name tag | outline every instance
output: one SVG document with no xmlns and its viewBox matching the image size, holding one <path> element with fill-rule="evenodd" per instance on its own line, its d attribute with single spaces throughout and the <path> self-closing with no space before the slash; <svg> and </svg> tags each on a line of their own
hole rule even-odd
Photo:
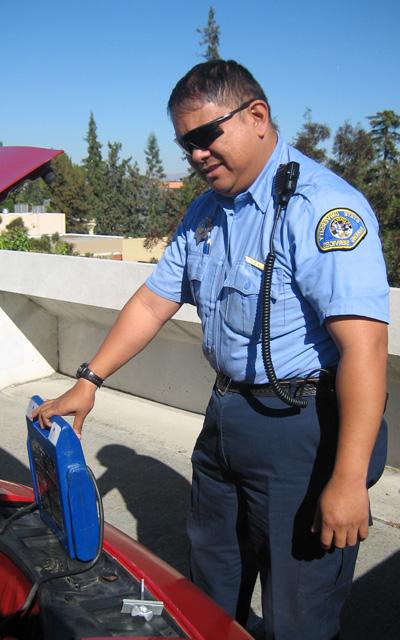
<svg viewBox="0 0 400 640">
<path fill-rule="evenodd" d="M 246 262 L 257 268 L 262 271 L 264 270 L 264 264 L 261 262 L 249 256 L 246 256 L 245 259 Z"/>
</svg>

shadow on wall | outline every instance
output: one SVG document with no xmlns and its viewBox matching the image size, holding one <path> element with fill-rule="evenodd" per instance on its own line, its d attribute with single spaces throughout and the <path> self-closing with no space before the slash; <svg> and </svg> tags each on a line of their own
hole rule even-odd
<svg viewBox="0 0 400 640">
<path fill-rule="evenodd" d="M 354 582 L 351 594 L 343 610 L 342 617 L 342 627 L 341 640 L 376 640 L 380 637 L 384 640 L 398 640 L 400 636 L 400 612 L 399 608 L 400 598 L 399 592 L 400 560 L 400 551 L 394 554 L 358 579 Z"/>
<path fill-rule="evenodd" d="M 186 520 L 190 497 L 190 484 L 185 478 L 163 463 L 153 457 L 137 454 L 133 449 L 120 445 L 107 445 L 98 452 L 97 459 L 107 469 L 97 480 L 101 496 L 105 495 L 114 488 L 118 489 L 124 500 L 128 510 L 137 521 L 137 540 L 183 574 L 188 576 L 188 562 L 189 544 L 186 532 Z"/>
</svg>

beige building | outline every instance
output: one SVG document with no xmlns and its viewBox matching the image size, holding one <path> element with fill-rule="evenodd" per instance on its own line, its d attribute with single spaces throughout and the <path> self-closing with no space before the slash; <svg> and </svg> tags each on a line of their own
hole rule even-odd
<svg viewBox="0 0 400 640">
<path fill-rule="evenodd" d="M 1 222 L 0 223 L 0 233 L 6 230 L 7 225 L 17 218 L 21 218 L 25 226 L 28 230 L 28 235 L 31 237 L 40 237 L 43 235 L 48 235 L 50 236 L 56 233 L 60 235 L 65 234 L 66 227 L 65 222 L 65 213 L 0 213 Z"/>
<path fill-rule="evenodd" d="M 158 242 L 148 250 L 144 245 L 145 238 L 125 238 L 122 236 L 116 236 L 84 234 L 64 234 L 61 239 L 73 245 L 74 252 L 83 256 L 90 254 L 94 257 L 124 260 L 150 263 L 158 261 L 163 253 L 166 245 L 166 239 Z"/>
<path fill-rule="evenodd" d="M 43 235 L 51 236 L 57 232 L 62 240 L 73 245 L 73 249 L 76 254 L 83 256 L 90 255 L 94 257 L 121 260 L 125 260 L 151 263 L 159 260 L 166 246 L 166 239 L 159 241 L 149 249 L 144 247 L 145 238 L 125 238 L 121 236 L 114 236 L 90 234 L 80 234 L 66 233 L 65 224 L 65 214 L 61 213 L 0 213 L 1 220 L 0 225 L 0 233 L 6 230 L 7 226 L 15 219 L 21 218 L 28 231 L 28 235 L 33 238 L 39 238 Z"/>
</svg>

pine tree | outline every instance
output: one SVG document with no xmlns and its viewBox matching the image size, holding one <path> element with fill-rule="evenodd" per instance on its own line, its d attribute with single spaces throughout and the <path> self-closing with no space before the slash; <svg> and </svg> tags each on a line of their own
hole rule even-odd
<svg viewBox="0 0 400 640">
<path fill-rule="evenodd" d="M 371 127 L 371 136 L 374 144 L 380 157 L 384 163 L 396 163 L 399 159 L 399 150 L 398 146 L 400 142 L 400 116 L 391 110 L 385 110 L 368 117 Z"/>
<path fill-rule="evenodd" d="M 101 203 L 104 180 L 104 164 L 101 151 L 102 146 L 97 137 L 97 126 L 92 111 L 89 118 L 88 131 L 85 141 L 87 142 L 87 149 L 88 155 L 83 161 L 83 166 L 86 172 L 86 178 L 90 193 L 89 196 L 89 207 L 92 214 L 92 218 L 96 218 L 99 214 L 101 207 Z"/>
<path fill-rule="evenodd" d="M 329 160 L 329 165 L 332 170 L 358 189 L 364 192 L 371 178 L 371 166 L 376 157 L 376 153 L 370 133 L 366 131 L 359 125 L 355 127 L 346 121 L 337 131 L 334 138 L 333 147 L 333 159 Z"/>
<path fill-rule="evenodd" d="M 104 173 L 104 185 L 99 213 L 97 218 L 96 233 L 110 235 L 137 236 L 140 229 L 140 221 L 139 217 L 140 211 L 139 203 L 141 199 L 139 191 L 140 176 L 136 165 L 131 165 L 130 158 L 120 160 L 121 142 L 108 143 L 109 150 Z"/>
<path fill-rule="evenodd" d="M 165 174 L 155 133 L 151 133 L 148 138 L 145 153 L 147 169 L 146 170 L 146 177 L 144 185 L 145 191 L 144 197 L 145 205 L 145 222 L 146 246 L 150 246 L 157 240 L 163 237 L 166 232 L 168 215 L 167 192 L 163 181 L 165 178 Z"/>
<path fill-rule="evenodd" d="M 150 133 L 150 134 L 147 140 L 147 145 L 145 150 L 146 164 L 147 165 L 146 174 L 149 178 L 159 180 L 165 179 L 165 174 L 162 161 L 160 156 L 160 152 L 158 144 L 157 139 L 154 133 Z"/>
<path fill-rule="evenodd" d="M 50 206 L 52 210 L 62 212 L 66 214 L 66 222 L 67 232 L 78 233 L 83 233 L 87 232 L 87 224 L 92 216 L 89 202 L 90 192 L 86 179 L 86 173 L 83 167 L 73 164 L 68 155 L 64 153 L 53 160 L 52 163 L 56 174 L 56 178 L 51 188 L 51 201 Z"/>
<path fill-rule="evenodd" d="M 328 158 L 325 149 L 319 147 L 320 143 L 330 138 L 330 129 L 324 124 L 313 122 L 312 119 L 311 109 L 307 108 L 303 116 L 305 121 L 301 129 L 297 134 L 292 143 L 299 151 L 319 162 L 323 163 L 327 163 Z"/>
<path fill-rule="evenodd" d="M 400 286 L 400 151 L 400 116 L 391 110 L 385 110 L 368 117 L 371 127 L 370 133 L 376 153 L 376 160 L 372 163 L 370 177 L 366 192 L 368 198 L 377 214 L 379 220 L 382 240 L 388 273 L 389 283 L 393 286 Z"/>
<path fill-rule="evenodd" d="M 133 237 L 143 237 L 145 233 L 146 207 L 145 199 L 146 181 L 146 177 L 140 174 L 138 166 L 136 162 L 133 164 L 129 164 L 125 181 L 125 196 L 127 204 L 127 218 L 128 218 L 126 235 Z"/>
<path fill-rule="evenodd" d="M 208 61 L 220 59 L 219 47 L 220 33 L 220 28 L 215 19 L 215 9 L 210 5 L 208 16 L 207 26 L 203 28 L 197 28 L 196 31 L 202 35 L 202 37 L 199 44 L 206 47 L 205 53 L 201 56 Z"/>
</svg>

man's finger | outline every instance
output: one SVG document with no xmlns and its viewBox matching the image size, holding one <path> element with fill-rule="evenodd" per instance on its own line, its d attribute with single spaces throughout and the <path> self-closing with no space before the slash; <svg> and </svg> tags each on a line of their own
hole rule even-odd
<svg viewBox="0 0 400 640">
<path fill-rule="evenodd" d="M 41 429 L 51 428 L 52 424 L 50 419 L 51 417 L 50 415 L 46 416 L 43 412 L 39 412 L 38 417 L 39 425 Z"/>
<path fill-rule="evenodd" d="M 73 428 L 78 438 L 81 439 L 83 425 L 84 419 L 83 417 L 77 414 L 74 419 L 73 424 Z"/>
<path fill-rule="evenodd" d="M 353 546 L 357 544 L 359 540 L 358 529 L 354 528 L 349 530 L 347 533 L 347 542 L 346 546 Z"/>
<path fill-rule="evenodd" d="M 364 541 L 368 537 L 369 533 L 369 524 L 367 523 L 362 525 L 359 528 L 358 534 L 358 538 L 360 541 Z"/>
<path fill-rule="evenodd" d="M 334 531 L 328 527 L 324 526 L 322 526 L 321 530 L 320 541 L 321 547 L 326 550 L 330 549 L 332 545 L 334 536 Z"/>
</svg>

